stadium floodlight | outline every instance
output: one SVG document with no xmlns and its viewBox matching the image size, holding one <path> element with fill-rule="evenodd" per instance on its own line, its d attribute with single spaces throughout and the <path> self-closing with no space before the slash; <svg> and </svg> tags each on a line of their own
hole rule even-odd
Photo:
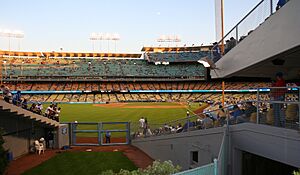
<svg viewBox="0 0 300 175">
<path fill-rule="evenodd" d="M 181 42 L 181 39 L 179 35 L 161 35 L 157 40 L 157 42 Z"/>
<path fill-rule="evenodd" d="M 168 43 L 168 47 L 169 47 L 169 43 L 176 43 L 181 42 L 181 39 L 179 35 L 161 35 L 157 40 L 157 42 L 166 43 Z"/>
<path fill-rule="evenodd" d="M 207 57 L 205 57 L 201 58 L 199 61 L 198 59 L 198 63 L 202 64 L 204 67 L 212 69 L 216 69 L 216 65 L 215 64 L 212 60 Z"/>
<path fill-rule="evenodd" d="M 20 41 L 23 37 L 24 39 L 24 32 L 23 32 L 19 30 L 14 30 L 14 31 L 7 29 L 0 29 L 0 37 L 5 37 L 9 39 L 8 42 L 8 49 L 10 52 L 11 48 L 11 38 L 14 38 L 19 39 L 18 42 L 18 47 L 20 51 Z"/>
<path fill-rule="evenodd" d="M 116 51 L 116 45 L 117 41 L 121 40 L 120 39 L 120 35 L 116 33 L 97 33 L 95 32 L 91 33 L 89 38 L 93 43 L 93 52 L 95 49 L 94 44 L 95 46 L 95 41 L 100 41 L 100 49 L 101 51 L 102 41 L 107 41 L 108 43 L 108 53 L 109 51 L 109 47 L 110 41 L 114 41 L 115 45 L 115 53 Z"/>
</svg>

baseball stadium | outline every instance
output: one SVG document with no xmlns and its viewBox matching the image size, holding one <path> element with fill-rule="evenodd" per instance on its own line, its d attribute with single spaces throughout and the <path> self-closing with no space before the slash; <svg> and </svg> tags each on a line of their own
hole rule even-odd
<svg viewBox="0 0 300 175">
<path fill-rule="evenodd" d="M 94 174 L 107 175 L 240 175 L 300 175 L 300 94 L 300 0 L 260 0 L 253 2 L 241 2 L 240 8 L 235 3 L 219 0 L 200 5 L 213 6 L 213 14 L 205 14 L 212 16 L 215 24 L 201 24 L 201 28 L 214 30 L 204 35 L 210 35 L 206 44 L 202 44 L 196 33 L 191 32 L 187 24 L 205 21 L 203 17 L 177 16 L 176 6 L 188 15 L 198 14 L 199 7 L 192 7 L 195 2 L 175 2 L 171 5 L 161 1 L 162 11 L 155 12 L 154 17 L 148 16 L 144 13 L 152 8 L 157 9 L 159 5 L 126 2 L 94 2 L 103 8 L 103 13 L 114 11 L 103 18 L 97 15 L 99 9 L 93 7 L 89 10 L 80 10 L 92 5 L 85 2 L 62 2 L 60 5 L 48 2 L 40 2 L 41 17 L 36 16 L 29 20 L 32 12 L 23 10 L 36 3 L 30 1 L 19 4 L 15 1 L 3 3 L 9 8 L 3 10 L 0 24 L 0 69 L 1 87 L 0 110 L 0 174 L 9 175 L 59 174 L 86 175 Z M 85 24 L 99 23 L 85 19 L 90 15 L 99 17 L 99 22 L 113 19 L 122 7 L 136 9 L 135 14 L 128 9 L 121 13 L 119 29 L 111 22 L 112 27 L 121 33 L 88 32 L 91 30 L 110 29 L 104 23 L 87 26 Z M 185 33 L 187 35 L 163 34 L 153 42 L 149 42 L 146 33 L 152 30 L 161 32 L 170 31 L 167 24 L 159 22 L 167 19 L 171 28 L 173 20 L 187 26 L 174 31 Z M 22 24 L 26 22 L 44 31 L 45 38 L 41 39 L 38 32 L 34 30 L 27 35 L 23 32 L 4 29 L 1 26 L 15 26 L 13 20 Z M 135 24 L 139 31 L 131 31 L 131 39 L 122 35 L 134 18 L 142 20 L 139 27 Z M 72 31 L 62 24 L 69 23 L 78 24 L 78 30 L 74 29 L 76 36 L 72 39 L 67 33 Z M 55 36 L 71 48 L 52 49 Z M 85 43 L 75 39 L 82 37 L 82 32 L 92 45 L 92 49 L 86 49 Z M 60 17 L 43 8 L 50 9 L 55 6 Z M 138 44 L 134 37 L 145 40 L 144 44 Z M 231 19 L 233 11 L 239 11 L 236 15 L 237 20 Z M 8 15 L 7 11 L 16 12 L 15 16 Z M 225 23 L 227 15 L 232 22 Z M 198 44 L 184 44 L 190 41 Z M 45 19 L 38 23 L 36 19 Z M 68 17 L 70 21 L 62 22 Z M 27 18 L 28 22 L 19 20 Z"/>
</svg>

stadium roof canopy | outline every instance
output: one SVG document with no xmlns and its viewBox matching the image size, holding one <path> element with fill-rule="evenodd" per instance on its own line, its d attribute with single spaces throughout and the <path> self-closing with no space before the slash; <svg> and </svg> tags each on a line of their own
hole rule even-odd
<svg viewBox="0 0 300 175">
<path fill-rule="evenodd" d="M 209 51 L 212 47 L 212 45 L 208 45 L 210 46 L 200 46 L 184 47 L 143 47 L 141 51 L 144 52 L 175 52 L 179 51 L 177 52 L 188 51 Z"/>
<path fill-rule="evenodd" d="M 141 54 L 121 53 L 97 53 L 93 52 L 89 53 L 79 52 L 36 52 L 32 52 L 12 51 L 4 51 L 0 50 L 0 57 L 22 57 L 26 58 L 41 57 L 49 58 L 53 57 L 58 58 L 100 58 L 105 57 L 105 58 L 109 57 L 114 58 L 141 58 Z"/>
</svg>

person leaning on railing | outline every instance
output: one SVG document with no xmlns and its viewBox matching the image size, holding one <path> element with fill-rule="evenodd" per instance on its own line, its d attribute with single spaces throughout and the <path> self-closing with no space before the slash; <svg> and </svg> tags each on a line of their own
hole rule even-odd
<svg viewBox="0 0 300 175">
<path fill-rule="evenodd" d="M 276 88 L 271 89 L 271 100 L 278 101 L 284 101 L 285 99 L 286 85 L 285 81 L 283 77 L 283 73 L 279 72 L 277 73 L 276 74 L 276 82 L 271 85 Z M 284 115 L 281 114 L 281 110 L 283 105 L 279 103 L 275 103 L 273 104 L 274 116 L 274 125 L 280 127 L 284 127 L 284 123 L 285 119 L 284 120 Z"/>
<path fill-rule="evenodd" d="M 213 52 L 212 50 L 213 56 L 213 61 L 216 62 L 221 58 L 221 50 L 217 42 L 213 43 Z"/>
<path fill-rule="evenodd" d="M 220 126 L 223 126 L 226 122 L 226 116 L 225 109 L 224 111 L 222 104 L 221 106 L 220 104 L 219 109 L 217 112 L 217 116 L 219 123 Z"/>
</svg>

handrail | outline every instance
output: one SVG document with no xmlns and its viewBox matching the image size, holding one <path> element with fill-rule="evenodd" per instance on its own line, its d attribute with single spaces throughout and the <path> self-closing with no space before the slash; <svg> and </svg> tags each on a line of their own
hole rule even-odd
<svg viewBox="0 0 300 175">
<path fill-rule="evenodd" d="M 225 129 L 224 133 L 221 144 L 219 151 L 219 152 L 217 160 L 219 161 L 221 157 L 223 146 L 224 148 L 225 143 L 226 139 L 225 141 L 226 137 L 226 131 Z"/>
<path fill-rule="evenodd" d="M 231 30 L 229 30 L 225 36 L 223 36 L 221 40 L 217 42 L 217 44 L 211 48 L 213 49 L 209 50 L 211 51 L 211 55 L 213 59 L 213 51 L 214 51 L 216 47 L 220 45 L 220 43 L 224 42 L 225 38 L 229 36 L 229 34 L 231 34 L 234 30 L 238 29 L 238 26 L 244 21 L 248 18 L 248 16 L 252 14 L 262 3 L 266 1 L 270 1 L 271 5 L 270 6 L 271 10 L 270 8 L 270 15 L 267 16 L 271 16 L 273 13 L 273 8 L 272 10 L 273 6 L 273 0 L 261 0 L 258 4 L 247 13 Z M 236 41 L 238 41 L 238 38 L 236 38 Z M 221 53 L 221 55 L 224 55 L 224 53 Z"/>
<path fill-rule="evenodd" d="M 231 30 L 218 42 L 218 44 L 222 42 L 233 30 L 247 18 L 259 5 L 265 1 L 266 0 L 261 0 L 257 5 L 244 16 Z"/>
<path fill-rule="evenodd" d="M 187 117 L 174 120 L 171 121 L 164 124 L 168 124 L 183 120 L 187 120 L 188 119 L 190 120 L 195 118 L 199 116 L 200 115 L 192 115 L 191 117 L 187 118 Z M 236 104 L 230 105 L 228 105 L 222 108 L 222 109 L 226 109 L 234 106 L 239 104 L 243 104 L 249 101 L 243 101 L 241 102 Z M 216 109 L 214 110 L 210 110 L 206 112 L 202 112 L 201 114 L 207 114 L 218 111 L 219 110 L 221 109 Z"/>
</svg>

